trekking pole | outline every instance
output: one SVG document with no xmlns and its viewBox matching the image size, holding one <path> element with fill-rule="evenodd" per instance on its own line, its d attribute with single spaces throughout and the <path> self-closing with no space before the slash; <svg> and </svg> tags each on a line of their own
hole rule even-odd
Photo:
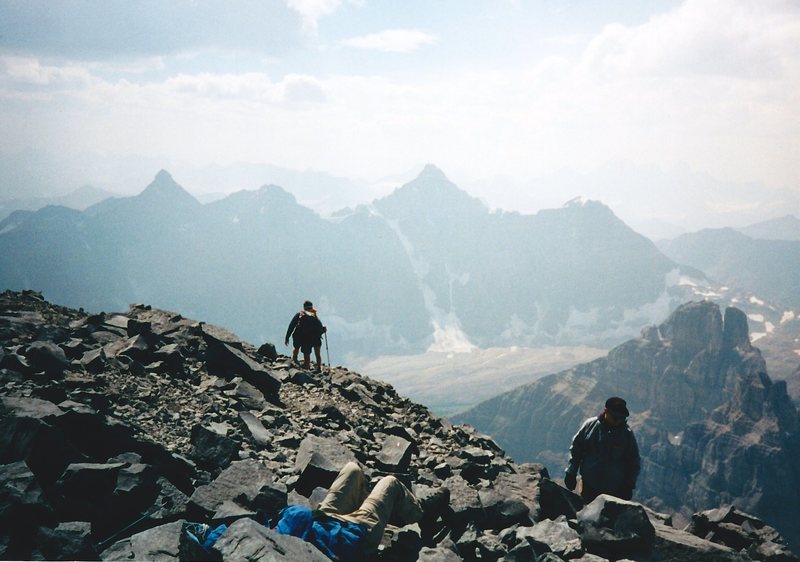
<svg viewBox="0 0 800 562">
<path fill-rule="evenodd" d="M 323 334 L 324 336 L 326 352 L 328 360 L 328 364 L 329 368 L 328 371 L 330 374 L 331 370 L 331 366 L 330 355 L 329 351 L 328 344 L 327 332 Z"/>
<path fill-rule="evenodd" d="M 160 509 L 168 507 L 171 502 L 165 497 L 160 504 L 154 505 L 138 518 L 123 528 L 97 544 L 95 548 L 98 553 L 104 550 L 114 541 L 124 533 L 154 513 Z"/>
</svg>

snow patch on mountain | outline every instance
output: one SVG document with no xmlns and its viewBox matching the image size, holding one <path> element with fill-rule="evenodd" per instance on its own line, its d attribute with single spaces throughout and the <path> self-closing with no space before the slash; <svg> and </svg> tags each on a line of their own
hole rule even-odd
<svg viewBox="0 0 800 562">
<path fill-rule="evenodd" d="M 369 209 L 371 214 L 383 220 L 397 236 L 410 262 L 423 298 L 424 304 L 429 316 L 433 329 L 433 343 L 429 346 L 428 351 L 462 353 L 471 351 L 477 348 L 469 339 L 462 329 L 460 321 L 454 310 L 447 312 L 438 304 L 435 291 L 425 280 L 431 269 L 430 264 L 416 252 L 410 240 L 403 232 L 397 221 L 387 219 L 373 205 Z M 469 281 L 469 275 L 452 272 L 448 267 L 447 271 L 450 301 L 452 303 L 452 292 L 455 282 L 464 285 Z"/>
</svg>

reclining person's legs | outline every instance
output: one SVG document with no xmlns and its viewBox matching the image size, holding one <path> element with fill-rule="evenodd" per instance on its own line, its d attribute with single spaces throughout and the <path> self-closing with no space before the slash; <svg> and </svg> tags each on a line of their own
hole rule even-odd
<svg viewBox="0 0 800 562">
<path fill-rule="evenodd" d="M 359 508 L 367 496 L 367 482 L 363 471 L 359 465 L 353 462 L 348 462 L 340 471 L 323 501 L 319 506 L 320 510 L 331 515 L 344 515 L 349 514 Z"/>
<path fill-rule="evenodd" d="M 347 519 L 365 524 L 368 529 L 364 549 L 367 553 L 375 551 L 380 543 L 387 523 L 392 521 L 402 525 L 413 523 L 421 519 L 423 512 L 420 503 L 410 490 L 403 483 L 393 476 L 385 476 L 378 483 L 370 494 L 364 500 L 360 507 L 348 515 Z"/>
</svg>

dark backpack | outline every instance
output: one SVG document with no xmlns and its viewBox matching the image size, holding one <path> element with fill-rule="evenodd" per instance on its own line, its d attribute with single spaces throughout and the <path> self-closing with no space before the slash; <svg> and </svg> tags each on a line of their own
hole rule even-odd
<svg viewBox="0 0 800 562">
<path fill-rule="evenodd" d="M 300 312 L 297 325 L 295 331 L 296 336 L 302 341 L 314 340 L 321 335 L 321 323 L 315 315 L 306 314 L 305 312 Z"/>
</svg>

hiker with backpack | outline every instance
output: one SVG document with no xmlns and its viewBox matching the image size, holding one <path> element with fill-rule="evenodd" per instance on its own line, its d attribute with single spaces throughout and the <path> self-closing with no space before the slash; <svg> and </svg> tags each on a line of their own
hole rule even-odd
<svg viewBox="0 0 800 562">
<path fill-rule="evenodd" d="M 322 372 L 321 352 L 322 336 L 328 330 L 319 319 L 311 301 L 306 300 L 303 305 L 303 310 L 294 315 L 288 327 L 285 338 L 285 345 L 288 345 L 291 336 L 293 343 L 292 361 L 298 363 L 298 352 L 303 351 L 303 369 L 310 370 L 310 354 L 313 347 L 315 355 L 317 371 Z"/>
<path fill-rule="evenodd" d="M 569 490 L 575 490 L 577 483 L 577 476 L 580 471 L 582 485 L 581 496 L 587 504 L 601 494 L 608 494 L 626 500 L 631 500 L 640 469 L 640 457 L 637 443 L 632 430 L 627 424 L 629 413 L 625 400 L 618 397 L 611 397 L 606 401 L 604 411 L 599 415 L 586 420 L 573 438 L 569 453 L 570 455 L 568 466 L 565 472 L 564 483 Z"/>
</svg>

